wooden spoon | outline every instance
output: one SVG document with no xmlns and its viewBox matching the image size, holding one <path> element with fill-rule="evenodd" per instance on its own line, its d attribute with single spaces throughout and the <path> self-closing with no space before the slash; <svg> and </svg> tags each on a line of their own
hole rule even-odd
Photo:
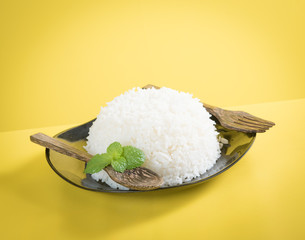
<svg viewBox="0 0 305 240">
<path fill-rule="evenodd" d="M 116 171 L 111 167 L 109 166 L 104 169 L 113 181 L 130 189 L 135 190 L 151 190 L 159 188 L 163 184 L 163 179 L 157 174 L 151 170 L 141 167 L 135 168 L 130 170 L 126 170 L 122 173 Z M 65 155 L 70 156 L 79 160 L 87 162 L 93 157 L 86 152 L 82 151 L 56 139 L 48 136 L 42 133 L 38 133 L 30 136 L 30 140 L 35 143 Z"/>
</svg>

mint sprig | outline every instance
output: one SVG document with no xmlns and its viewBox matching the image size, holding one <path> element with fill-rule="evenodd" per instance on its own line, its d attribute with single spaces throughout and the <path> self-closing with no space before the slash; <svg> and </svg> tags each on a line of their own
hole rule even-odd
<svg viewBox="0 0 305 240">
<path fill-rule="evenodd" d="M 91 158 L 87 164 L 84 172 L 87 173 L 92 173 L 90 174 L 96 173 L 100 171 L 111 163 L 112 159 L 112 157 L 110 154 L 106 153 L 102 154 L 97 154 Z"/>
<path fill-rule="evenodd" d="M 120 159 L 113 160 L 111 163 L 111 167 L 112 165 L 113 169 L 119 172 L 124 172 L 126 170 L 127 164 L 127 160 L 123 157 L 118 158 Z"/>
<path fill-rule="evenodd" d="M 123 148 L 123 154 L 127 161 L 127 164 L 126 169 L 132 169 L 136 167 L 134 166 L 140 166 L 143 164 L 145 157 L 144 152 L 137 148 L 130 146 L 126 146 L 124 147 Z"/>
<path fill-rule="evenodd" d="M 107 149 L 107 153 L 99 154 L 94 155 L 88 162 L 84 171 L 86 173 L 92 174 L 100 171 L 109 165 L 111 165 L 115 171 L 123 172 L 127 169 L 132 169 L 140 166 L 144 163 L 145 155 L 143 151 L 139 149 L 132 146 L 124 146 L 123 148 L 119 142 L 111 143 Z"/>
<path fill-rule="evenodd" d="M 123 149 L 120 143 L 119 142 L 115 142 L 111 144 L 110 144 L 108 148 L 107 149 L 107 153 L 111 155 L 112 155 L 113 158 L 116 159 L 120 158 L 123 152 Z"/>
</svg>

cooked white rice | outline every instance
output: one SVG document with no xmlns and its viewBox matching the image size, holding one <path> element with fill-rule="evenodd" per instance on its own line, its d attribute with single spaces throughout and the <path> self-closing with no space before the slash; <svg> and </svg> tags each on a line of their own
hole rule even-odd
<svg viewBox="0 0 305 240">
<path fill-rule="evenodd" d="M 106 107 L 102 107 L 100 113 L 90 129 L 86 149 L 89 153 L 93 155 L 106 152 L 107 147 L 112 143 L 116 141 L 120 142 L 122 146 L 131 145 L 144 151 L 146 159 L 142 166 L 151 169 L 163 177 L 164 182 L 163 186 L 170 186 L 180 184 L 191 180 L 199 175 L 204 173 L 213 166 L 220 155 L 220 149 L 217 137 L 218 133 L 215 128 L 215 122 L 210 119 L 210 115 L 205 109 L 197 98 L 192 98 L 191 94 L 177 91 L 164 87 L 160 89 L 146 89 L 136 88 L 128 91 L 108 103 Z M 112 181 L 104 171 L 91 175 L 96 181 L 100 180 L 108 184 L 114 188 L 127 189 L 122 186 Z"/>
</svg>

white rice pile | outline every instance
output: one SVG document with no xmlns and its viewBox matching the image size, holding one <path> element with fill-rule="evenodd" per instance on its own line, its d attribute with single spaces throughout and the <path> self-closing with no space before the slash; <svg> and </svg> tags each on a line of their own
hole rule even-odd
<svg viewBox="0 0 305 240">
<path fill-rule="evenodd" d="M 163 177 L 164 182 L 164 186 L 168 186 L 177 185 L 190 180 L 204 173 L 213 166 L 220 155 L 220 149 L 217 137 L 218 133 L 215 128 L 215 122 L 210 119 L 210 115 L 205 109 L 197 98 L 192 98 L 191 94 L 177 91 L 164 87 L 160 89 L 146 89 L 136 88 L 128 91 L 108 103 L 106 107 L 102 107 L 100 113 L 90 129 L 86 149 L 89 153 L 93 155 L 106 152 L 107 147 L 112 143 L 116 141 L 120 142 L 122 146 L 131 145 L 140 149 L 146 154 L 146 160 L 142 166 L 151 169 Z M 101 172 L 92 174 L 93 179 L 105 182 L 113 188 L 126 189 L 126 188 L 116 183 L 110 179 L 106 173 L 102 170 Z"/>
</svg>

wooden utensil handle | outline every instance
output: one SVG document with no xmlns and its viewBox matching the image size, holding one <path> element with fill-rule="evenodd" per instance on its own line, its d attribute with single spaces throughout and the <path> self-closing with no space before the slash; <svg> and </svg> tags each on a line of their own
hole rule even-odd
<svg viewBox="0 0 305 240">
<path fill-rule="evenodd" d="M 42 133 L 38 133 L 31 136 L 30 135 L 30 140 L 35 143 L 65 155 L 70 156 L 82 161 L 88 162 L 92 157 L 93 156 L 89 154 L 73 147 L 58 140 L 54 138 L 48 136 Z"/>
<path fill-rule="evenodd" d="M 214 110 L 219 109 L 216 107 L 211 105 L 201 102 L 206 109 L 209 110 L 213 111 Z"/>
</svg>

